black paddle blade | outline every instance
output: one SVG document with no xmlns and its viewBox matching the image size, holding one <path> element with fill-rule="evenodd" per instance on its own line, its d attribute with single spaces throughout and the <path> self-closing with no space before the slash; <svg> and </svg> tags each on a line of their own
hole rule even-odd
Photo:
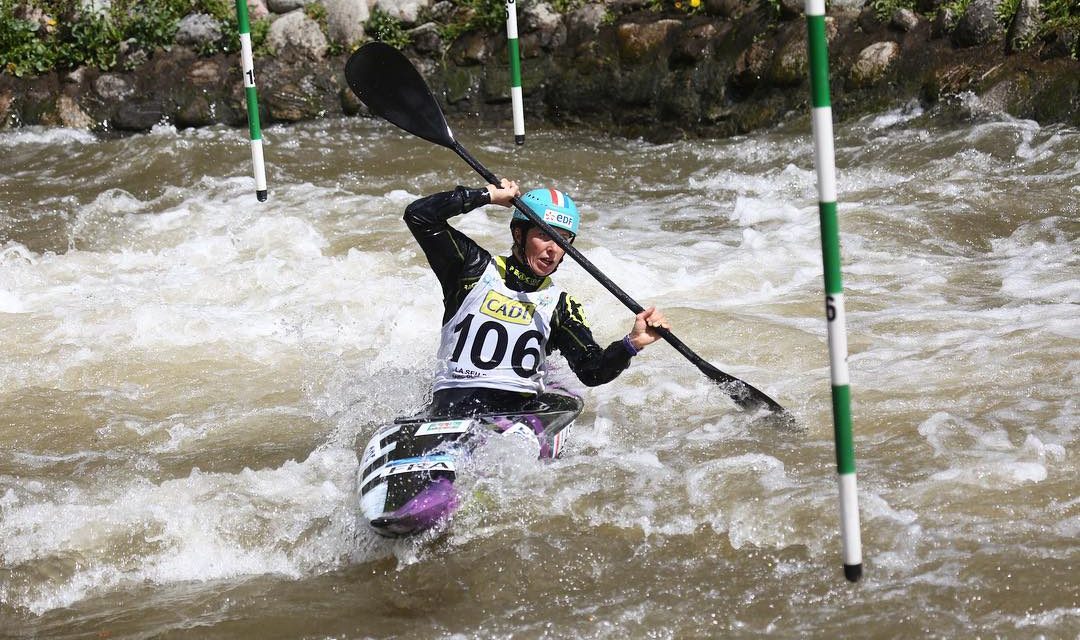
<svg viewBox="0 0 1080 640">
<path fill-rule="evenodd" d="M 718 369 L 704 360 L 694 362 L 702 372 L 725 391 L 734 402 L 743 410 L 754 411 L 763 409 L 771 412 L 786 413 L 785 409 L 778 403 L 766 394 L 748 383 Z"/>
<path fill-rule="evenodd" d="M 382 42 L 369 42 L 355 51 L 346 63 L 345 74 L 349 87 L 371 112 L 410 133 L 428 141 L 452 149 L 455 141 L 438 104 L 424 80 L 409 60 L 398 50 Z"/>
</svg>

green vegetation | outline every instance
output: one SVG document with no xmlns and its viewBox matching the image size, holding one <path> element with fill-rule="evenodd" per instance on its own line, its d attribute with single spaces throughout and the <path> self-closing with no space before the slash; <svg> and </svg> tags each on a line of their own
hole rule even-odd
<svg viewBox="0 0 1080 640">
<path fill-rule="evenodd" d="M 439 33 L 444 43 L 449 44 L 465 33 L 475 30 L 491 32 L 504 28 L 507 18 L 505 0 L 451 0 L 455 7 L 454 14 L 456 18 L 448 23 L 440 26 Z"/>
<path fill-rule="evenodd" d="M 401 49 L 409 45 L 411 39 L 401 21 L 378 8 L 377 6 L 371 9 L 369 20 L 365 24 L 365 33 L 374 40 L 383 42 L 396 48 Z"/>
<path fill-rule="evenodd" d="M 1016 14 L 1021 0 L 1002 0 L 995 8 L 995 17 L 998 22 L 1005 27 L 1008 28 Z"/>
<path fill-rule="evenodd" d="M 223 38 L 200 51 L 203 55 L 233 50 L 238 46 L 237 25 L 233 3 L 225 0 L 113 0 L 107 10 L 99 12 L 84 8 L 79 0 L 0 0 L 0 71 L 19 77 L 87 65 L 104 70 L 136 64 L 157 47 L 167 47 L 172 43 L 180 20 L 190 13 L 207 13 L 222 23 Z M 258 48 L 265 39 L 270 21 L 260 20 L 251 24 L 253 47 Z"/>
<path fill-rule="evenodd" d="M 914 11 L 916 6 L 915 0 L 870 0 L 870 6 L 874 11 L 877 18 L 882 21 L 886 21 L 890 20 L 895 12 L 900 9 L 908 9 Z"/>
<path fill-rule="evenodd" d="M 1080 35 L 1080 3 L 1076 0 L 1043 0 L 1040 7 L 1044 20 L 1042 32 L 1047 33 L 1054 30 L 1058 30 Z M 1077 42 L 1072 52 L 1073 58 L 1080 57 L 1080 37 L 1076 37 Z"/>
<path fill-rule="evenodd" d="M 1041 0 L 1040 11 L 1044 20 L 1036 37 L 1042 37 L 1056 30 L 1080 34 L 1080 3 L 1076 0 Z M 879 20 L 888 21 L 897 9 L 904 8 L 915 10 L 916 5 L 915 0 L 870 0 L 870 6 Z M 995 19 L 1007 29 L 1014 19 L 1020 4 L 1020 0 L 1003 0 L 995 7 Z M 941 6 L 941 10 L 947 10 L 957 17 L 962 16 L 971 0 L 948 0 Z M 775 15 L 779 15 L 779 0 L 761 0 L 772 10 Z M 1080 56 L 1080 51 L 1074 50 L 1071 54 L 1075 57 Z M 956 25 L 949 25 L 950 29 Z M 934 18 L 930 15 L 925 17 Z"/>
</svg>

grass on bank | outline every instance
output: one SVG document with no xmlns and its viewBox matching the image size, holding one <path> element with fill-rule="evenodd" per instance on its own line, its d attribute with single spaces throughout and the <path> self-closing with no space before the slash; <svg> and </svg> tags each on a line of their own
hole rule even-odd
<svg viewBox="0 0 1080 640">
<path fill-rule="evenodd" d="M 0 0 L 0 60 L 3 64 L 2 72 L 19 77 L 87 65 L 106 70 L 118 67 L 131 68 L 138 65 L 156 48 L 172 45 L 181 18 L 192 13 L 207 13 L 222 23 L 223 37 L 201 54 L 232 50 L 238 43 L 236 35 L 238 29 L 233 3 L 225 0 L 113 0 L 107 10 L 97 11 L 83 7 L 81 0 Z M 253 40 L 260 36 L 264 39 L 268 22 L 264 25 L 252 25 Z"/>
</svg>

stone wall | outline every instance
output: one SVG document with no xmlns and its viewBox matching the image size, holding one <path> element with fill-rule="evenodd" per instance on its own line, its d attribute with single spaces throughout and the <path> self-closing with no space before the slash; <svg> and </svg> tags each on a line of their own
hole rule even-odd
<svg viewBox="0 0 1080 640">
<path fill-rule="evenodd" d="M 526 118 L 603 127 L 614 132 L 656 140 L 695 135 L 740 134 L 808 113 L 806 25 L 798 2 L 781 1 L 779 15 L 767 5 L 743 0 L 706 0 L 705 9 L 694 14 L 653 12 L 642 0 L 621 0 L 587 5 L 561 15 L 544 2 L 525 6 L 519 14 Z M 949 104 L 955 96 L 973 93 L 989 108 L 1047 124 L 1059 122 L 1080 126 L 1080 63 L 1070 55 L 1073 49 L 1050 37 L 1021 48 L 1015 29 L 979 29 L 973 16 L 971 29 L 945 29 L 946 15 L 932 21 L 907 10 L 884 22 L 849 2 L 835 2 L 827 19 L 834 114 L 840 119 L 909 104 Z M 142 131 L 164 121 L 185 128 L 219 123 L 245 127 L 246 112 L 238 55 L 197 56 L 197 45 L 159 49 L 133 71 L 101 72 L 90 67 L 23 80 L 0 73 L 0 122 L 5 126 L 43 124 L 111 131 Z M 263 124 L 365 113 L 347 88 L 342 74 L 347 53 L 332 55 L 334 39 L 304 12 L 301 5 L 275 17 L 268 40 L 273 54 L 256 58 L 255 67 Z M 509 120 L 509 75 L 505 33 L 466 32 L 452 42 L 443 42 L 437 23 L 424 21 L 440 8 L 436 4 L 401 13 L 413 21 L 406 49 L 450 114 Z M 334 35 L 348 39 L 359 33 L 339 26 Z M 340 2 L 342 10 L 357 12 L 357 8 Z"/>
</svg>

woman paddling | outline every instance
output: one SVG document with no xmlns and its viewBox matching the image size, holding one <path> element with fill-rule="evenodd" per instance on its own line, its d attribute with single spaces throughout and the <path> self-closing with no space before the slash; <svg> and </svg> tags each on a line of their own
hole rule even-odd
<svg viewBox="0 0 1080 640">
<path fill-rule="evenodd" d="M 512 198 L 519 196 L 533 211 L 571 243 L 578 232 L 580 215 L 572 198 L 555 189 L 535 189 L 522 196 L 517 183 L 503 178 L 501 186 L 488 184 L 485 189 L 458 188 L 417 199 L 406 209 L 404 219 L 425 254 L 442 287 L 445 306 L 430 416 L 463 416 L 486 412 L 523 409 L 545 391 L 546 356 L 558 349 L 582 383 L 593 387 L 613 380 L 629 366 L 631 358 L 660 337 L 656 327 L 671 328 L 663 313 L 651 306 L 635 316 L 633 327 L 625 337 L 602 349 L 594 339 L 579 302 L 550 281 L 566 252 L 523 214 L 516 210 L 511 220 L 512 249 L 509 256 L 494 256 L 447 223 L 450 218 L 488 204 L 510 207 Z"/>
</svg>

